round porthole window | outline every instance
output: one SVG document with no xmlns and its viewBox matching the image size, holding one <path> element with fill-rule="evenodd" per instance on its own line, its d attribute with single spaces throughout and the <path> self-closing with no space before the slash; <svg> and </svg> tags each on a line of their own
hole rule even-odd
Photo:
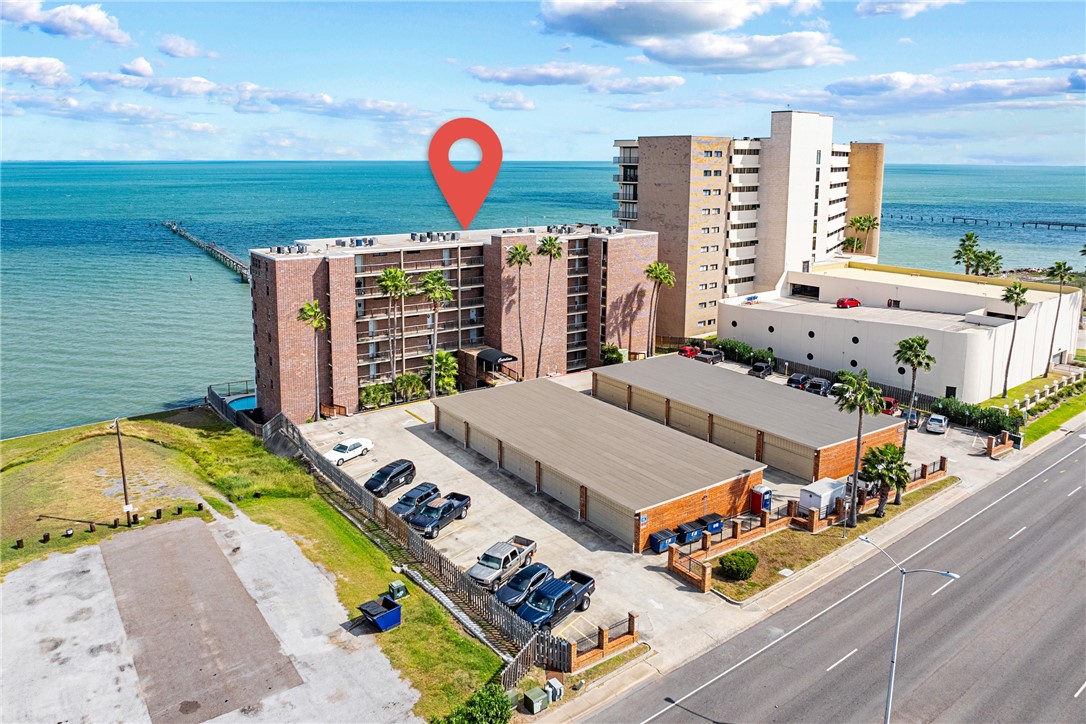
<svg viewBox="0 0 1086 724">
<path fill-rule="evenodd" d="M 814 357 L 813 353 L 808 353 L 806 356 L 806 358 L 810 361 L 814 359 Z"/>
<path fill-rule="evenodd" d="M 815 335 L 814 331 L 809 331 L 808 333 L 808 337 L 813 339 L 815 336 Z"/>
<path fill-rule="evenodd" d="M 734 328 L 738 326 L 736 320 L 732 320 L 731 322 L 731 326 Z"/>
<path fill-rule="evenodd" d="M 774 331 L 774 326 L 770 325 L 768 328 L 768 332 L 771 333 L 775 332 Z"/>
<path fill-rule="evenodd" d="M 767 351 L 771 354 L 773 354 L 773 348 L 771 347 L 767 347 Z"/>
<path fill-rule="evenodd" d="M 858 366 L 858 364 L 857 360 L 854 360 L 854 359 L 850 361 L 850 366 L 854 368 Z"/>
<path fill-rule="evenodd" d="M 906 373 L 906 369 L 903 367 L 898 367 L 898 370 L 897 370 L 900 375 L 904 375 Z"/>
<path fill-rule="evenodd" d="M 855 344 L 859 344 L 859 339 L 857 336 L 853 336 L 852 339 L 852 343 Z"/>
</svg>

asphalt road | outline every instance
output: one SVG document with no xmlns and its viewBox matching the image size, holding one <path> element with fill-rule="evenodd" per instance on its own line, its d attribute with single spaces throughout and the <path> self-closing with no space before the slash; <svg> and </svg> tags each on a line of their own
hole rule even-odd
<svg viewBox="0 0 1086 724">
<path fill-rule="evenodd" d="M 890 546 L 887 551 L 907 568 L 949 570 L 962 575 L 956 582 L 927 572 L 907 575 L 893 709 L 894 721 L 997 722 L 1086 722 L 1086 487 L 1086 440 L 1081 429 L 1032 460 Z M 801 600 L 664 677 L 646 683 L 589 720 L 596 722 L 869 722 L 882 720 L 900 575 L 880 553 Z"/>
</svg>

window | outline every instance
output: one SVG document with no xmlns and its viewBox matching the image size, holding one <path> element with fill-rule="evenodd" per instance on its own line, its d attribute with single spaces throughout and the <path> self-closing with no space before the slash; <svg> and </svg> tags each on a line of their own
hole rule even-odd
<svg viewBox="0 0 1086 724">
<path fill-rule="evenodd" d="M 700 247 L 700 252 L 702 253 L 706 253 L 709 251 L 709 247 L 707 246 L 704 246 Z"/>
<path fill-rule="evenodd" d="M 710 170 L 703 170 L 703 177 L 711 177 L 714 173 Z"/>
<path fill-rule="evenodd" d="M 812 231 L 813 233 L 817 233 L 818 227 L 818 222 L 816 218 L 813 222 L 813 226 Z"/>
<path fill-rule="evenodd" d="M 731 322 L 731 326 L 735 329 L 738 325 L 736 320 L 732 320 Z"/>
<path fill-rule="evenodd" d="M 722 195 L 721 194 L 721 189 L 712 189 L 713 195 L 718 196 Z"/>
<path fill-rule="evenodd" d="M 708 288 L 711 289 L 715 289 L 719 286 L 717 282 L 713 282 L 708 284 Z"/>
<path fill-rule="evenodd" d="M 699 267 L 699 271 L 702 272 L 708 271 L 708 265 L 700 265 Z"/>
<path fill-rule="evenodd" d="M 712 210 L 707 208 L 701 210 L 701 214 L 704 215 L 710 215 L 711 211 Z"/>
<path fill-rule="evenodd" d="M 722 176 L 722 171 L 720 170 L 715 170 L 711 173 L 714 177 L 718 177 Z"/>
<path fill-rule="evenodd" d="M 698 304 L 698 308 L 701 309 L 707 308 L 705 307 L 707 306 L 706 302 L 699 302 Z"/>
<path fill-rule="evenodd" d="M 820 150 L 816 150 L 816 165 L 821 163 L 821 150 L 819 149 Z"/>
<path fill-rule="evenodd" d="M 719 215 L 721 213 L 721 209 L 719 208 L 713 208 L 712 210 L 712 214 L 717 215 Z"/>
<path fill-rule="evenodd" d="M 733 280 L 733 283 L 737 284 L 741 284 L 755 281 L 754 280 L 756 277 L 750 276 L 748 277 L 743 277 Z"/>
<path fill-rule="evenodd" d="M 710 228 L 708 227 L 702 227 L 701 229 L 701 233 L 706 234 L 710 233 Z"/>
<path fill-rule="evenodd" d="M 813 236 L 812 239 L 812 251 L 816 251 L 817 247 L 817 236 Z"/>
<path fill-rule="evenodd" d="M 748 222 L 742 223 L 732 224 L 730 228 L 734 230 L 753 228 L 757 228 L 757 222 Z"/>
<path fill-rule="evenodd" d="M 720 158 L 723 156 L 723 152 L 719 150 L 717 150 L 713 152 L 714 157 Z"/>
<path fill-rule="evenodd" d="M 814 355 L 811 353 L 807 353 L 806 357 L 808 361 L 812 361 L 814 359 Z"/>
<path fill-rule="evenodd" d="M 713 153 L 711 150 L 707 150 L 703 152 L 703 156 L 709 158 L 713 157 Z"/>
<path fill-rule="evenodd" d="M 816 201 L 814 204 L 814 210 L 813 215 L 816 216 L 818 215 L 818 204 Z"/>
<path fill-rule="evenodd" d="M 701 290 L 705 290 L 708 288 L 707 284 L 706 284 L 702 283 L 704 284 L 699 284 L 698 289 Z"/>
<path fill-rule="evenodd" d="M 712 326 L 715 324 L 715 320 L 711 318 L 710 319 L 704 320 L 705 326 Z"/>
<path fill-rule="evenodd" d="M 733 205 L 731 208 L 731 211 L 736 211 L 757 210 L 760 208 L 760 204 L 741 204 L 737 205 Z"/>
<path fill-rule="evenodd" d="M 819 198 L 819 189 L 820 187 L 816 185 L 815 190 L 814 198 L 817 199 Z"/>
<path fill-rule="evenodd" d="M 737 186 L 732 188 L 732 192 L 736 193 L 740 193 L 757 192 L 760 188 L 757 186 Z"/>
<path fill-rule="evenodd" d="M 708 304 L 709 307 L 714 307 L 718 304 L 717 303 L 714 299 L 713 301 L 709 301 Z"/>
<path fill-rule="evenodd" d="M 711 196 L 712 192 L 711 189 L 704 189 L 703 192 L 703 196 Z"/>
<path fill-rule="evenodd" d="M 748 259 L 743 259 L 731 261 L 729 265 L 733 266 L 750 265 L 755 263 L 755 258 L 746 258 Z"/>
<path fill-rule="evenodd" d="M 714 252 L 718 252 L 719 250 L 719 245 L 713 245 L 709 247 L 709 251 Z"/>
<path fill-rule="evenodd" d="M 756 174 L 760 171 L 758 167 L 740 167 L 733 169 L 733 174 Z"/>
<path fill-rule="evenodd" d="M 698 321 L 697 324 L 698 327 L 703 327 L 705 326 L 705 322 L 703 321 Z"/>
<path fill-rule="evenodd" d="M 820 168 L 816 168 L 815 179 L 815 180 L 817 184 L 820 180 Z"/>
<path fill-rule="evenodd" d="M 734 155 L 760 155 L 760 150 L 755 148 L 736 148 L 733 152 Z"/>
<path fill-rule="evenodd" d="M 712 264 L 710 265 L 709 266 L 709 270 L 714 271 L 718 270 L 720 265 L 716 264 Z"/>
<path fill-rule="evenodd" d="M 712 227 L 712 232 L 715 233 L 720 233 L 720 227 Z"/>
</svg>

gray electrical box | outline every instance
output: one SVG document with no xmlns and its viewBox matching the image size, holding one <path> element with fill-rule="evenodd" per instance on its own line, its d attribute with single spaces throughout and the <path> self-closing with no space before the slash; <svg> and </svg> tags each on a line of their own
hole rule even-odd
<svg viewBox="0 0 1086 724">
<path fill-rule="evenodd" d="M 551 678 L 547 680 L 544 689 L 549 695 L 551 701 L 555 702 L 561 699 L 564 694 L 564 686 L 557 678 Z"/>
</svg>

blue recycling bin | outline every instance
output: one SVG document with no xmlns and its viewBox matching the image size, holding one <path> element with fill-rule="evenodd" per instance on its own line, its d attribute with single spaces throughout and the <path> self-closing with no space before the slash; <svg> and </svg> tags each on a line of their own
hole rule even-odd
<svg viewBox="0 0 1086 724">
<path fill-rule="evenodd" d="M 695 542 L 701 538 L 705 528 L 698 521 L 691 521 L 680 525 L 678 529 L 678 543 L 683 545 Z"/>
<path fill-rule="evenodd" d="M 650 535 L 650 546 L 655 553 L 661 553 L 666 552 L 669 547 L 676 542 L 677 533 L 670 529 L 664 529 Z"/>
<path fill-rule="evenodd" d="M 699 518 L 697 522 L 703 526 L 707 534 L 714 534 L 719 532 L 723 529 L 724 523 L 724 517 L 715 513 L 709 513 Z"/>
</svg>

